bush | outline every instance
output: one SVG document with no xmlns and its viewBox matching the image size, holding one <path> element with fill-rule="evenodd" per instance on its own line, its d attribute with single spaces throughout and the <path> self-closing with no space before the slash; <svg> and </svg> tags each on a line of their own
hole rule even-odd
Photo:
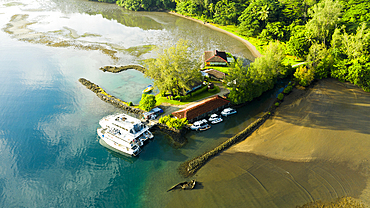
<svg viewBox="0 0 370 208">
<path fill-rule="evenodd" d="M 301 86 L 307 86 L 313 81 L 315 73 L 314 72 L 312 69 L 307 69 L 306 66 L 301 65 L 296 71 L 294 74 L 294 76 L 297 80 Z"/>
<path fill-rule="evenodd" d="M 213 93 L 218 91 L 218 89 L 215 85 L 215 87 L 211 89 L 208 89 L 208 92 Z"/>
<path fill-rule="evenodd" d="M 159 123 L 164 124 L 171 128 L 174 128 L 179 130 L 181 129 L 188 124 L 188 120 L 185 118 L 180 119 L 171 117 L 171 115 L 167 115 L 167 116 L 162 117 L 159 119 Z"/>
<path fill-rule="evenodd" d="M 156 103 L 156 99 L 154 95 L 148 94 L 143 94 L 141 99 L 139 105 L 140 108 L 146 111 L 150 111 L 155 105 Z"/>
<path fill-rule="evenodd" d="M 284 89 L 283 93 L 287 94 L 292 91 L 292 87 L 293 86 L 289 85 Z"/>
<path fill-rule="evenodd" d="M 283 100 L 284 96 L 284 94 L 283 93 L 279 93 L 277 97 L 280 101 Z"/>
<path fill-rule="evenodd" d="M 133 103 L 130 101 L 128 104 L 128 106 L 133 106 Z"/>
<path fill-rule="evenodd" d="M 278 103 L 277 101 L 274 105 L 277 107 L 280 105 L 279 101 Z"/>
</svg>

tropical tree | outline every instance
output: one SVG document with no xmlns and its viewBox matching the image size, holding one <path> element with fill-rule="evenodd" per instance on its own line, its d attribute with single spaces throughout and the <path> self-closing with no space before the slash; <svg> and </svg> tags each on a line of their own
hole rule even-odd
<svg viewBox="0 0 370 208">
<path fill-rule="evenodd" d="M 314 77 L 314 72 L 313 70 L 306 67 L 307 66 L 300 65 L 302 66 L 299 66 L 294 74 L 294 76 L 297 80 L 301 86 L 307 86 L 313 81 Z"/>
<path fill-rule="evenodd" d="M 243 103 L 249 101 L 253 100 L 253 93 L 252 93 L 254 90 L 253 81 L 248 73 L 248 66 L 243 66 L 243 60 L 239 59 L 234 63 L 234 67 L 230 70 L 228 75 L 225 79 L 225 83 L 227 83 L 227 86 L 230 90 L 230 94 L 229 92 L 228 98 L 232 103 L 237 104 Z"/>
<path fill-rule="evenodd" d="M 265 55 L 256 59 L 255 62 L 251 63 L 250 67 L 242 65 L 242 61 L 238 60 L 233 69 L 229 71 L 229 75 L 226 77 L 225 82 L 230 90 L 230 93 L 228 97 L 232 103 L 238 104 L 250 101 L 255 97 L 259 97 L 262 93 L 270 89 L 272 89 L 276 82 L 278 77 L 282 77 L 287 75 L 287 68 L 281 64 L 285 56 L 284 51 L 280 44 L 277 42 L 271 42 L 265 51 Z"/>
<path fill-rule="evenodd" d="M 282 6 L 279 1 L 271 0 L 255 0 L 257 1 L 252 1 L 239 17 L 238 19 L 240 23 L 238 27 L 239 31 L 244 35 L 249 36 L 257 36 L 266 26 L 270 22 L 275 22 L 279 21 L 279 13 L 281 12 Z"/>
<path fill-rule="evenodd" d="M 217 2 L 214 8 L 214 12 L 215 11 L 213 16 L 214 18 L 214 22 L 217 23 L 225 25 L 230 24 L 236 24 L 237 22 L 237 4 L 234 2 L 227 0 L 222 0 Z"/>
<path fill-rule="evenodd" d="M 159 89 L 162 94 L 169 92 L 174 95 L 184 94 L 188 90 L 190 90 L 192 85 L 200 81 L 201 79 L 201 74 L 199 70 L 200 66 L 200 62 L 195 58 L 191 49 L 189 42 L 181 39 L 173 46 L 168 48 L 162 49 L 157 48 L 158 57 L 155 59 L 151 59 L 146 61 L 147 69 L 144 75 L 154 80 L 154 85 Z"/>
<path fill-rule="evenodd" d="M 310 40 L 309 42 L 306 36 L 306 31 L 304 26 L 297 26 L 295 30 L 293 30 L 293 35 L 291 35 L 289 41 L 287 42 L 287 46 L 288 52 L 292 55 L 302 58 L 305 58 L 307 55 L 311 44 Z"/>
<path fill-rule="evenodd" d="M 156 103 L 156 99 L 154 95 L 150 94 L 142 94 L 142 97 L 140 101 L 139 106 L 140 108 L 146 111 L 150 111 L 155 105 Z"/>
<path fill-rule="evenodd" d="M 342 6 L 337 0 L 323 0 L 309 9 L 309 14 L 312 18 L 307 22 L 306 27 L 307 31 L 314 37 L 320 40 L 325 44 L 326 44 L 326 40 L 329 34 L 333 29 L 338 22 L 339 22 L 339 18 L 341 14 Z"/>
</svg>

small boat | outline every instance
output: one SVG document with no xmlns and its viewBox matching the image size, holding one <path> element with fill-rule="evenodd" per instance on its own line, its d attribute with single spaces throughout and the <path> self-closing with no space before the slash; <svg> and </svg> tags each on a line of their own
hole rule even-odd
<svg viewBox="0 0 370 208">
<path fill-rule="evenodd" d="M 216 114 L 212 114 L 209 119 L 209 120 L 212 124 L 216 124 L 222 122 L 223 120 L 220 116 Z"/>
<path fill-rule="evenodd" d="M 173 186 L 168 190 L 167 191 L 167 192 L 175 189 L 190 190 L 194 188 L 196 184 L 196 180 L 191 180 L 190 182 L 184 181 L 186 182 L 181 182 Z"/>
<path fill-rule="evenodd" d="M 209 124 L 208 124 L 206 119 L 202 119 L 204 120 L 201 120 L 194 122 L 192 126 L 190 128 L 193 130 L 199 130 L 203 129 L 206 130 L 210 128 Z"/>
<path fill-rule="evenodd" d="M 147 93 L 151 92 L 154 88 L 153 85 L 148 85 L 147 88 L 142 91 L 142 93 Z"/>
<path fill-rule="evenodd" d="M 205 125 L 205 126 L 198 129 L 200 131 L 204 131 L 209 129 L 212 127 L 208 124 Z"/>
<path fill-rule="evenodd" d="M 210 122 L 213 124 L 216 124 L 221 122 L 224 120 L 222 118 L 218 118 Z"/>
<path fill-rule="evenodd" d="M 234 109 L 230 108 L 228 108 L 224 109 L 221 113 L 221 115 L 226 117 L 233 114 L 237 113 L 238 112 Z"/>
</svg>

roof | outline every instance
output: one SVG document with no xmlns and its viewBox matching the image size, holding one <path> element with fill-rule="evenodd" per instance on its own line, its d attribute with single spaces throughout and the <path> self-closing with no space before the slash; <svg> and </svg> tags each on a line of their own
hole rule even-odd
<svg viewBox="0 0 370 208">
<path fill-rule="evenodd" d="M 227 64 L 227 57 L 226 52 L 221 52 L 223 51 L 214 50 L 216 51 L 205 51 L 204 56 L 204 61 L 207 62 L 226 62 Z"/>
<path fill-rule="evenodd" d="M 191 120 L 211 111 L 223 106 L 227 105 L 230 101 L 227 100 L 217 95 L 210 98 L 204 100 L 188 107 L 172 113 L 172 115 L 176 116 L 178 118 L 186 118 L 189 120 Z"/>
<path fill-rule="evenodd" d="M 218 79 L 224 79 L 226 75 L 226 74 L 220 71 L 213 69 L 206 69 L 208 70 L 204 70 L 203 72 L 213 76 L 217 78 Z"/>
</svg>

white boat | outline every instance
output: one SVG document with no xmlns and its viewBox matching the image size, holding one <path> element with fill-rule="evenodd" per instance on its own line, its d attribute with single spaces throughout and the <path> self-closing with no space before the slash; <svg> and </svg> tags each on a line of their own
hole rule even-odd
<svg viewBox="0 0 370 208">
<path fill-rule="evenodd" d="M 209 120 L 212 124 L 216 124 L 222 122 L 223 120 L 220 116 L 216 114 L 212 114 L 209 119 Z"/>
<path fill-rule="evenodd" d="M 224 109 L 221 113 L 221 115 L 226 117 L 233 114 L 237 113 L 238 112 L 234 109 L 230 108 L 228 108 Z"/>
<path fill-rule="evenodd" d="M 97 132 L 101 139 L 107 145 L 119 152 L 133 156 L 137 156 L 141 151 L 140 146 L 148 139 L 154 138 L 148 127 L 140 121 L 140 120 L 125 114 L 117 114 L 115 115 L 110 115 L 103 118 L 99 121 L 101 128 L 97 128 Z"/>
</svg>

